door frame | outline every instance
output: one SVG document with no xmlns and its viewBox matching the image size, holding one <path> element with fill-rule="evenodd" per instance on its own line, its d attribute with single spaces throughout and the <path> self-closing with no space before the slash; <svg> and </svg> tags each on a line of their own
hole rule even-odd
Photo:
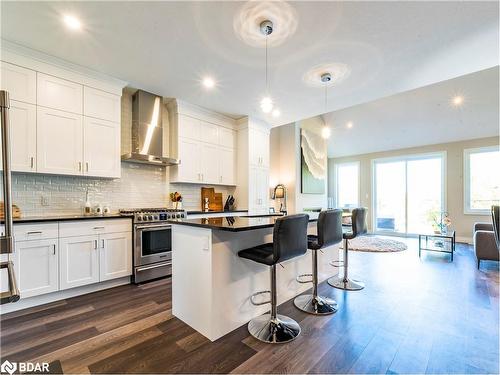
<svg viewBox="0 0 500 375">
<path fill-rule="evenodd" d="M 407 165 L 408 161 L 428 159 L 439 157 L 441 158 L 441 207 L 442 211 L 447 211 L 447 151 L 437 151 L 435 152 L 400 155 L 396 156 L 377 158 L 371 160 L 371 181 L 372 185 L 371 189 L 372 197 L 371 209 L 372 227 L 372 232 L 376 234 L 392 236 L 412 237 L 416 237 L 419 233 L 408 233 L 408 188 L 407 179 L 408 181 Z M 377 163 L 387 163 L 390 162 L 405 162 L 405 232 L 401 233 L 392 231 L 377 230 L 376 221 L 377 214 L 376 209 L 377 196 L 376 193 L 376 172 L 375 168 Z"/>
</svg>

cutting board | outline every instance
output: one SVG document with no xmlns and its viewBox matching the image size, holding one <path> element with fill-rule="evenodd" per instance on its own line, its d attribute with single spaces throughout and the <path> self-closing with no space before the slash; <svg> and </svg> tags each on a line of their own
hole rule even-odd
<svg viewBox="0 0 500 375">
<path fill-rule="evenodd" d="M 20 218 L 21 216 L 21 212 L 18 206 L 16 205 L 12 205 L 12 216 L 15 220 L 15 218 Z M 4 218 L 4 201 L 0 202 L 0 219 L 3 220 Z"/>
<path fill-rule="evenodd" d="M 214 188 L 208 188 L 202 187 L 201 190 L 201 208 L 202 212 L 204 210 L 204 206 L 205 198 L 208 198 L 209 202 L 209 211 L 223 211 L 223 202 L 222 193 L 215 193 L 215 192 Z"/>
</svg>

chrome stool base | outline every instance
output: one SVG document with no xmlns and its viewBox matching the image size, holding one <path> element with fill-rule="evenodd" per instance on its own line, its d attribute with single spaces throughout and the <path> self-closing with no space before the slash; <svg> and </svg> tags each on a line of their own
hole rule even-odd
<svg viewBox="0 0 500 375">
<path fill-rule="evenodd" d="M 338 289 L 353 291 L 362 290 L 365 286 L 363 282 L 352 279 L 347 279 L 346 281 L 343 277 L 339 277 L 335 276 L 328 279 L 327 281 L 329 285 Z"/>
<path fill-rule="evenodd" d="M 292 341 L 300 334 L 301 330 L 299 324 L 294 320 L 286 316 L 278 314 L 275 319 L 271 319 L 271 314 L 265 314 L 251 320 L 248 324 L 248 331 L 252 336 L 261 341 L 268 343 L 284 343 Z"/>
<path fill-rule="evenodd" d="M 307 313 L 318 315 L 324 315 L 336 313 L 338 309 L 338 305 L 336 301 L 332 299 L 326 297 L 318 296 L 315 297 L 311 294 L 304 295 L 300 295 L 294 299 L 294 305 L 299 309 Z"/>
</svg>

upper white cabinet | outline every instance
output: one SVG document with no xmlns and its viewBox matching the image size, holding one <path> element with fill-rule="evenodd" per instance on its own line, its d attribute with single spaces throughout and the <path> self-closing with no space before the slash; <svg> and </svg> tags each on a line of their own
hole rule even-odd
<svg viewBox="0 0 500 375">
<path fill-rule="evenodd" d="M 91 77 L 37 60 L 8 54 L 9 62 L 1 61 L 1 88 L 9 91 L 11 102 L 10 116 L 12 149 L 12 171 L 25 172 L 92 176 L 110 178 L 119 178 L 121 173 L 120 127 L 121 117 L 121 95 L 122 85 Z"/>
<path fill-rule="evenodd" d="M 36 131 L 36 107 L 35 105 L 13 100 L 10 101 L 10 122 L 12 125 L 10 128 L 11 143 L 16 146 L 11 148 L 11 163 L 13 171 L 28 172 L 32 172 L 36 171 L 36 154 L 37 150 Z"/>
<path fill-rule="evenodd" d="M 85 116 L 106 120 L 118 123 L 120 122 L 121 112 L 121 97 L 110 93 L 85 86 L 84 89 L 84 100 L 83 107 Z"/>
<path fill-rule="evenodd" d="M 36 71 L 8 63 L 1 61 L 1 89 L 9 91 L 10 99 L 24 102 L 34 104 L 36 103 Z"/>
<path fill-rule="evenodd" d="M 236 146 L 235 132 L 232 128 L 234 120 L 212 113 L 208 115 L 206 110 L 198 111 L 190 105 L 188 109 L 175 106 L 169 107 L 170 123 L 170 151 L 172 155 L 180 160 L 180 165 L 171 167 L 170 178 L 172 183 L 191 183 L 221 185 L 235 185 Z"/>
<path fill-rule="evenodd" d="M 249 160 L 251 165 L 265 167 L 269 167 L 269 132 L 258 128 L 250 128 L 248 131 L 249 143 L 252 147 L 249 147 Z"/>
<path fill-rule="evenodd" d="M 74 175 L 83 173 L 83 116 L 48 108 L 38 107 L 37 120 L 37 171 L 44 173 L 65 174 Z"/>
<path fill-rule="evenodd" d="M 84 117 L 83 146 L 84 153 L 83 162 L 84 174 L 90 176 L 113 177 L 120 178 L 121 170 L 120 159 L 115 156 L 120 153 L 120 124 L 118 123 L 88 117 Z"/>
<path fill-rule="evenodd" d="M 83 114 L 83 85 L 42 73 L 37 73 L 37 105 L 78 114 Z"/>
</svg>

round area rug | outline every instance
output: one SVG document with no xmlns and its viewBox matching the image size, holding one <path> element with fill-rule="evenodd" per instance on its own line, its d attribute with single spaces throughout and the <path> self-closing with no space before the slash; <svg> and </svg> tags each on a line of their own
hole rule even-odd
<svg viewBox="0 0 500 375">
<path fill-rule="evenodd" d="M 349 250 L 359 251 L 366 252 L 395 252 L 407 250 L 407 245 L 402 242 L 390 239 L 381 238 L 376 236 L 362 236 L 349 240 Z M 343 241 L 341 247 L 339 248 L 343 249 Z"/>
</svg>

